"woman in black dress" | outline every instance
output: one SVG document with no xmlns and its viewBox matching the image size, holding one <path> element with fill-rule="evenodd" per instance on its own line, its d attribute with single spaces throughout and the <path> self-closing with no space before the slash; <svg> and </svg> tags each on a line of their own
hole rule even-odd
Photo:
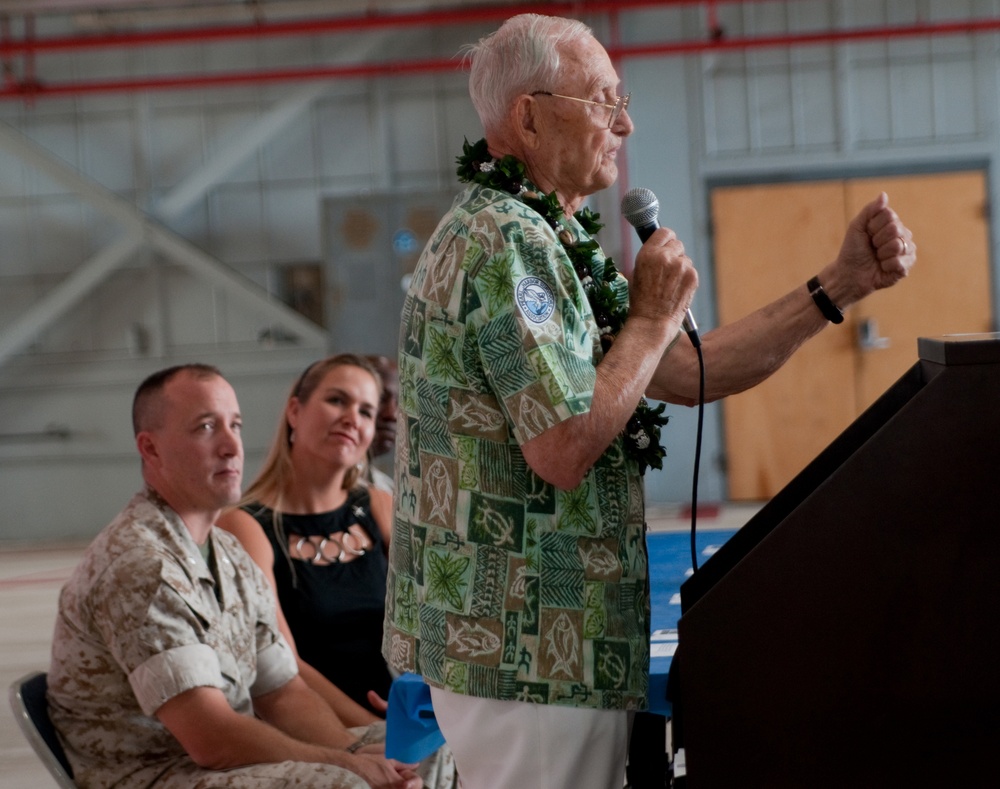
<svg viewBox="0 0 1000 789">
<path fill-rule="evenodd" d="M 274 586 L 279 602 L 279 624 L 298 656 L 300 672 L 310 686 L 326 699 L 348 725 L 369 723 L 385 710 L 377 699 L 372 705 L 368 692 L 387 698 L 391 677 L 381 653 L 386 574 L 386 554 L 390 532 L 391 494 L 367 485 L 365 472 L 369 447 L 373 439 L 382 386 L 380 376 L 364 357 L 344 353 L 314 363 L 302 374 L 289 395 L 272 449 L 259 475 L 246 492 L 239 508 L 226 514 L 218 524 L 237 536 Z"/>
</svg>

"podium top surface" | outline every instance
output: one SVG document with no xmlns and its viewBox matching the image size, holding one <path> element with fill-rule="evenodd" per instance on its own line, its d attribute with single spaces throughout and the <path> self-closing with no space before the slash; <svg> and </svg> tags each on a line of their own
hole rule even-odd
<svg viewBox="0 0 1000 789">
<path fill-rule="evenodd" d="M 918 350 L 920 359 L 945 365 L 991 364 L 1000 363 L 1000 333 L 971 333 L 963 334 L 946 335 L 930 338 L 924 337 L 918 338 Z"/>
</svg>

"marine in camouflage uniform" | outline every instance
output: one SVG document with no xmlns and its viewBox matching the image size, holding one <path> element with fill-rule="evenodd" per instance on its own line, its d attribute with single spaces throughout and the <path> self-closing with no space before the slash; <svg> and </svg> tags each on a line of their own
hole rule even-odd
<svg viewBox="0 0 1000 789">
<path fill-rule="evenodd" d="M 589 410 L 602 350 L 592 310 L 567 254 L 543 217 L 509 193 L 472 184 L 459 196 L 420 259 L 404 305 L 400 339 L 400 405 L 394 530 L 391 548 L 383 654 L 395 669 L 420 673 L 429 684 L 467 696 L 601 709 L 645 709 L 648 678 L 649 611 L 642 480 L 637 464 L 625 456 L 619 436 L 573 490 L 559 490 L 539 478 L 526 463 L 519 446 L 558 423 Z M 577 241 L 588 237 L 574 218 L 563 222 Z M 615 285 L 619 300 L 627 305 L 627 284 L 620 274 Z"/>
<path fill-rule="evenodd" d="M 80 786 L 161 789 L 237 788 L 363 789 L 369 785 L 358 775 L 335 765 L 288 761 L 215 771 L 198 766 L 154 713 L 166 701 L 196 686 L 220 687 L 234 710 L 252 716 L 254 697 L 277 689 L 297 675 L 296 659 L 278 630 L 272 593 L 266 579 L 232 535 L 213 527 L 210 534 L 212 572 L 179 516 L 150 489 L 136 495 L 119 516 L 94 540 L 62 591 L 53 641 L 48 693 L 51 715 Z M 364 738 L 373 743 L 384 739 L 384 723 Z M 363 728 L 352 730 L 358 737 L 366 733 Z"/>
</svg>

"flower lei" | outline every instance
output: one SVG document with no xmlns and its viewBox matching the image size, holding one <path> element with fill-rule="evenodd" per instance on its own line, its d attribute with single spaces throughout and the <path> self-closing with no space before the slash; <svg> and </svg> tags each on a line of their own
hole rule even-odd
<svg viewBox="0 0 1000 789">
<path fill-rule="evenodd" d="M 555 192 L 545 195 L 536 190 L 528 178 L 523 164 L 512 156 L 508 155 L 497 161 L 489 153 L 486 141 L 482 140 L 472 145 L 466 140 L 463 145 L 463 154 L 457 158 L 459 179 L 464 182 L 473 182 L 485 187 L 512 194 L 541 215 L 555 232 L 570 260 L 586 294 L 599 330 L 602 349 L 606 353 L 627 319 L 627 310 L 619 303 L 613 285 L 619 274 L 611 258 L 604 258 L 603 277 L 594 277 L 595 254 L 601 250 L 593 239 L 576 242 L 562 223 L 563 211 Z M 649 466 L 661 470 L 665 449 L 660 443 L 661 426 L 667 424 L 669 417 L 663 415 L 665 404 L 652 408 L 643 396 L 622 433 L 626 453 L 637 462 L 641 475 Z M 584 207 L 573 215 L 588 235 L 595 235 L 603 226 L 599 221 L 599 215 Z"/>
</svg>

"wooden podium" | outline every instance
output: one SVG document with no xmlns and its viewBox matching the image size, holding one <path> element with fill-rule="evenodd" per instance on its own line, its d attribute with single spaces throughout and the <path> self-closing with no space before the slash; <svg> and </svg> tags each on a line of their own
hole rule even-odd
<svg viewBox="0 0 1000 789">
<path fill-rule="evenodd" d="M 920 361 L 681 586 L 676 713 L 683 732 L 688 787 L 831 787 L 978 786 L 994 781 L 1000 765 L 1000 333 L 918 340 Z"/>
</svg>

